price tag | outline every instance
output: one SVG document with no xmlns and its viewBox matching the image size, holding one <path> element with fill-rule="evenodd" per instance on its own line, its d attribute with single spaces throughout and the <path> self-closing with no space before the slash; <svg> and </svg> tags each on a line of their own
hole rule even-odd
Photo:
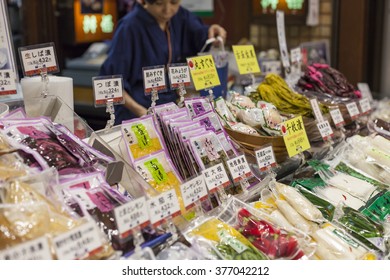
<svg viewBox="0 0 390 280">
<path fill-rule="evenodd" d="M 121 75 L 117 76 L 109 76 L 93 77 L 93 87 L 95 103 L 95 107 L 105 107 L 108 101 L 112 101 L 114 105 L 124 104 L 123 87 L 123 79 Z"/>
<path fill-rule="evenodd" d="M 290 54 L 291 52 L 291 62 L 296 63 L 294 62 L 298 63 L 302 61 L 302 59 L 301 48 L 299 47 L 297 48 L 291 49 Z"/>
<path fill-rule="evenodd" d="M 191 82 L 190 77 L 190 73 L 187 64 L 173 64 L 168 66 L 168 70 L 170 83 L 170 88 L 173 89 L 178 88 L 181 84 L 185 86 L 190 86 Z"/>
<path fill-rule="evenodd" d="M 241 155 L 239 156 L 234 158 L 227 161 L 227 165 L 235 183 L 240 182 L 243 177 L 246 178 L 252 176 L 252 172 L 245 157 L 245 155 Z"/>
<path fill-rule="evenodd" d="M 53 243 L 58 259 L 67 260 L 71 260 L 83 258 L 87 256 L 95 254 L 102 246 L 102 242 L 100 237 L 100 233 L 94 221 L 91 221 L 67 232 L 59 235 L 53 238 Z"/>
<path fill-rule="evenodd" d="M 197 177 L 186 182 L 180 186 L 182 196 L 184 205 L 187 210 L 192 207 L 193 207 L 194 203 L 199 200 L 204 200 L 207 196 L 208 194 L 203 175 Z"/>
<path fill-rule="evenodd" d="M 310 101 L 312 109 L 316 119 L 318 122 L 322 122 L 324 119 L 319 106 L 317 98 L 311 98 Z"/>
<path fill-rule="evenodd" d="M 280 61 L 261 61 L 262 71 L 265 75 L 271 73 L 281 74 L 282 72 L 282 66 Z"/>
<path fill-rule="evenodd" d="M 202 172 L 205 178 L 206 184 L 207 187 L 210 192 L 214 192 L 218 190 L 216 189 L 221 186 L 226 187 L 230 185 L 230 181 L 225 169 L 223 165 L 223 163 L 221 163 L 207 169 Z"/>
<path fill-rule="evenodd" d="M 350 115 L 352 120 L 356 120 L 359 117 L 360 113 L 357 105 L 356 102 L 351 102 L 347 104 L 346 105 L 347 109 L 349 114 Z"/>
<path fill-rule="evenodd" d="M 158 66 L 148 67 L 144 67 L 142 68 L 144 81 L 144 90 L 146 95 L 150 95 L 153 89 L 160 93 L 160 92 L 164 92 L 167 91 L 166 78 L 165 67 L 164 65 L 160 65 Z"/>
<path fill-rule="evenodd" d="M 211 88 L 220 85 L 220 82 L 216 67 L 212 55 L 206 55 L 202 56 L 187 58 L 187 63 L 189 67 L 192 79 L 196 90 L 199 90 Z"/>
<path fill-rule="evenodd" d="M 272 145 L 270 145 L 255 151 L 257 163 L 259 168 L 261 171 L 265 171 L 276 166 L 277 165 L 273 149 Z"/>
<path fill-rule="evenodd" d="M 237 63 L 239 72 L 241 75 L 255 73 L 260 73 L 260 70 L 256 54 L 253 45 L 234 45 L 232 46 L 234 55 Z"/>
<path fill-rule="evenodd" d="M 279 47 L 281 56 L 282 64 L 284 68 L 289 68 L 290 66 L 290 62 L 289 58 L 287 45 L 286 40 L 285 31 L 284 12 L 277 10 L 276 13 L 277 28 Z"/>
<path fill-rule="evenodd" d="M 52 258 L 50 247 L 48 241 L 46 237 L 42 237 L 25 242 L 5 250 L 0 251 L 0 260 L 51 260 Z"/>
<path fill-rule="evenodd" d="M 125 204 L 115 208 L 114 211 L 115 218 L 119 233 L 123 239 L 124 238 L 131 234 L 132 229 L 138 227 L 143 228 L 149 224 L 149 214 L 145 197 L 141 197 Z"/>
<path fill-rule="evenodd" d="M 318 123 L 317 122 L 317 126 L 324 141 L 326 141 L 332 138 L 333 136 L 333 131 L 328 121 L 326 120 Z"/>
<path fill-rule="evenodd" d="M 283 123 L 281 127 L 286 148 L 288 152 L 289 157 L 292 157 L 310 148 L 310 144 L 306 133 L 302 118 L 302 116 L 300 116 L 289 120 Z"/>
<path fill-rule="evenodd" d="M 16 83 L 16 77 L 14 72 L 10 70 L 0 70 L 0 96 L 5 95 L 17 94 Z"/>
<path fill-rule="evenodd" d="M 174 189 L 164 192 L 159 195 L 148 200 L 147 201 L 149 212 L 150 220 L 152 225 L 156 226 L 162 223 L 165 218 L 170 217 L 174 217 L 181 214 L 179 203 L 176 193 Z"/>
<path fill-rule="evenodd" d="M 362 98 L 368 98 L 370 102 L 371 101 L 373 100 L 372 94 L 368 84 L 366 83 L 358 83 L 357 85 L 362 95 Z"/>
<path fill-rule="evenodd" d="M 333 122 L 336 127 L 340 127 L 344 125 L 345 123 L 344 119 L 341 112 L 337 107 L 336 109 L 334 109 L 330 110 L 330 114 L 332 118 Z"/>
<path fill-rule="evenodd" d="M 54 43 L 49 43 L 47 44 L 42 44 L 19 48 L 19 52 L 21 60 L 22 68 L 25 76 L 31 76 L 40 75 L 43 68 L 46 68 L 47 73 L 55 73 L 59 72 L 59 69 L 55 50 Z"/>
<path fill-rule="evenodd" d="M 371 111 L 371 107 L 370 102 L 368 98 L 364 98 L 360 100 L 359 99 L 359 103 L 361 110 L 362 114 L 366 114 L 370 112 Z"/>
</svg>

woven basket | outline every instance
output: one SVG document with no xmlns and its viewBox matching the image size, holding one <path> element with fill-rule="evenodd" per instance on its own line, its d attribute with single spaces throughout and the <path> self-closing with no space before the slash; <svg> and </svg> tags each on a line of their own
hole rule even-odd
<svg viewBox="0 0 390 280">
<path fill-rule="evenodd" d="M 285 161 L 288 157 L 287 150 L 284 143 L 283 137 L 279 136 L 266 136 L 252 135 L 235 131 L 225 126 L 226 131 L 231 138 L 233 140 L 237 143 L 242 151 L 248 156 L 248 160 L 252 163 L 256 163 L 255 150 L 265 145 L 270 144 L 272 145 L 275 156 L 278 163 Z"/>
</svg>

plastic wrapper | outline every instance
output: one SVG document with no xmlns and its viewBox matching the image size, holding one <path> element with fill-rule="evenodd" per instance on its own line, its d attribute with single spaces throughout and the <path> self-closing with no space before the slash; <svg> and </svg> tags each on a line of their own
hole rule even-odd
<svg viewBox="0 0 390 280">
<path fill-rule="evenodd" d="M 189 230 L 186 235 L 190 241 L 192 237 L 200 236 L 212 242 L 213 246 L 220 256 L 225 260 L 264 260 L 269 259 L 257 249 L 241 234 L 237 230 L 216 218 L 210 218 L 194 228 Z"/>
<path fill-rule="evenodd" d="M 256 105 L 249 97 L 236 93 L 234 94 L 233 94 L 231 99 L 230 102 L 233 106 L 235 106 L 241 110 L 246 109 L 256 108 Z"/>
<path fill-rule="evenodd" d="M 121 128 L 123 139 L 125 140 L 129 155 L 132 163 L 133 161 L 148 155 L 159 151 L 164 150 L 164 146 L 163 142 L 162 137 L 157 129 L 153 120 L 153 116 L 150 115 L 139 119 L 135 119 L 123 122 Z"/>
<path fill-rule="evenodd" d="M 233 114 L 230 110 L 225 101 L 222 97 L 218 97 L 218 98 L 214 100 L 214 108 L 215 110 L 223 121 L 228 125 L 236 123 L 237 121 L 236 117 Z"/>
<path fill-rule="evenodd" d="M 316 254 L 320 259 L 331 260 L 373 260 L 377 259 L 377 256 L 351 236 L 345 232 L 341 229 L 330 223 L 325 223 L 311 234 L 311 235 L 315 240 L 318 244 Z"/>
<path fill-rule="evenodd" d="M 5 234 L 6 238 L 11 238 L 12 242 L 8 240 L 7 243 L 11 244 L 17 240 L 24 242 L 42 236 L 43 231 L 48 238 L 53 238 L 59 235 L 64 234 L 86 223 L 86 220 L 77 218 L 69 214 L 65 209 L 61 208 L 54 204 L 28 184 L 18 181 L 13 181 L 1 188 L 1 201 L 6 205 L 13 205 L 4 212 L 3 221 L 1 221 L 3 234 Z M 114 252 L 112 248 L 107 242 L 103 236 L 99 236 L 101 244 L 100 248 L 91 254 L 81 256 L 81 258 L 96 259 L 105 259 L 111 257 Z M 44 205 L 44 208 L 40 207 L 36 210 L 34 205 Z M 33 209 L 35 209 L 33 213 L 29 212 Z M 8 224 L 8 227 L 2 227 Z M 15 209 L 18 209 L 17 213 Z"/>
<path fill-rule="evenodd" d="M 187 246 L 180 242 L 176 242 L 169 247 L 161 251 L 156 257 L 157 260 L 201 260 L 205 258 L 200 254 L 190 247 Z"/>
<path fill-rule="evenodd" d="M 167 155 L 163 152 L 159 152 L 139 160 L 134 163 L 136 171 L 142 176 L 144 180 L 148 182 L 153 188 L 159 192 L 162 192 L 174 189 L 178 198 L 182 215 L 189 220 L 193 218 L 195 214 L 194 210 L 190 209 L 189 211 L 185 209 L 181 194 L 180 186 L 183 181 L 179 174 Z"/>
<path fill-rule="evenodd" d="M 316 207 L 321 213 L 324 218 L 329 221 L 332 221 L 335 211 L 336 207 L 333 204 L 326 200 L 318 196 L 312 192 L 308 190 L 305 189 L 298 184 L 294 184 L 298 191 Z"/>
<path fill-rule="evenodd" d="M 205 98 L 189 98 L 184 100 L 184 104 L 185 106 L 188 110 L 190 114 L 191 118 L 193 118 L 197 116 L 205 113 L 211 110 L 212 110 L 212 106 L 210 102 L 210 101 Z"/>
<path fill-rule="evenodd" d="M 265 254 L 269 259 L 298 259 L 307 258 L 300 246 L 306 242 L 308 236 L 300 233 L 299 239 L 293 231 L 290 232 L 278 227 L 271 222 L 268 215 L 252 208 L 240 201 L 232 197 L 228 202 L 224 209 L 218 216 L 221 220 L 227 223 L 235 228 L 252 243 L 252 245 Z"/>
<path fill-rule="evenodd" d="M 212 132 L 206 132 L 196 136 L 194 136 L 189 139 L 189 142 L 198 164 L 201 168 L 203 170 L 214 165 L 224 162 L 228 159 L 227 155 L 222 146 L 216 134 Z"/>
<path fill-rule="evenodd" d="M 257 130 L 250 126 L 242 123 L 237 123 L 233 125 L 232 124 L 231 129 L 238 132 L 247 134 L 260 136 L 260 135 L 257 131 Z"/>
<path fill-rule="evenodd" d="M 293 188 L 289 186 L 276 182 L 275 188 L 279 194 L 283 195 L 283 196 L 294 209 L 305 218 L 310 221 L 316 222 L 320 222 L 324 221 L 322 214 L 308 199 Z"/>
<path fill-rule="evenodd" d="M 223 127 L 219 120 L 219 119 L 218 115 L 214 112 L 213 111 L 209 111 L 209 112 L 204 113 L 193 118 L 193 122 L 194 121 L 199 123 L 208 130 L 215 132 L 217 134 L 221 132 L 223 132 Z"/>
<path fill-rule="evenodd" d="M 386 252 L 385 237 L 385 230 L 382 224 L 379 223 L 372 220 L 363 214 L 351 208 L 343 206 L 345 207 L 340 207 L 336 213 L 335 220 L 349 232 L 352 236 L 358 240 L 363 244 L 372 250 Z"/>
<path fill-rule="evenodd" d="M 35 120 L 11 121 L 7 121 L 7 125 L 5 132 L 13 139 L 39 153 L 44 159 L 50 167 L 54 167 L 59 171 L 60 175 L 63 175 L 104 170 L 106 165 L 113 159 L 97 151 L 73 135 L 64 127 L 60 125 L 54 125 L 44 118 Z"/>
</svg>

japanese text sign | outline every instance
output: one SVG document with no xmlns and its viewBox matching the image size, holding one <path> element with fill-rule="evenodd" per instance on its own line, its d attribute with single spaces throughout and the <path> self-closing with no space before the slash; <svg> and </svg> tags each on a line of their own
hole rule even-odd
<svg viewBox="0 0 390 280">
<path fill-rule="evenodd" d="M 95 107 L 99 107 L 104 106 L 109 102 L 113 102 L 114 105 L 122 104 L 124 103 L 123 90 L 123 80 L 121 76 L 103 76 L 99 77 L 93 77 L 93 92 L 94 90 Z"/>
<path fill-rule="evenodd" d="M 47 44 L 43 44 L 24 47 L 19 48 L 19 52 L 22 66 L 24 74 L 24 76 L 34 76 L 39 75 L 43 72 L 51 73 L 55 73 L 59 72 L 59 69 L 55 50 L 54 43 L 49 43 Z"/>
<path fill-rule="evenodd" d="M 289 157 L 292 157 L 310 148 L 310 144 L 306 133 L 302 118 L 301 116 L 288 120 L 284 122 L 281 128 L 282 129 L 283 137 Z"/>
<path fill-rule="evenodd" d="M 236 45 L 231 48 L 233 48 L 233 52 L 237 63 L 239 72 L 241 75 L 255 73 L 260 73 L 260 70 L 256 54 L 253 45 Z"/>
<path fill-rule="evenodd" d="M 199 90 L 211 88 L 220 85 L 220 82 L 217 70 L 212 55 L 206 55 L 202 56 L 187 58 L 187 62 L 189 67 L 192 79 L 196 90 Z"/>
</svg>

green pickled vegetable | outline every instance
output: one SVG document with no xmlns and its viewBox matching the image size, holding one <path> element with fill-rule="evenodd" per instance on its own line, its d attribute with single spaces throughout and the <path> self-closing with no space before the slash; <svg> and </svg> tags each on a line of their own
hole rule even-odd
<svg viewBox="0 0 390 280">
<path fill-rule="evenodd" d="M 334 214 L 335 210 L 335 206 L 329 202 L 308 191 L 307 191 L 300 187 L 299 186 L 298 191 L 304 196 L 319 209 L 323 216 L 323 217 L 329 221 L 332 221 L 333 219 Z"/>
<path fill-rule="evenodd" d="M 386 189 L 388 189 L 388 186 L 378 181 L 365 176 L 357 171 L 350 167 L 346 164 L 342 162 L 340 162 L 336 167 L 335 169 L 338 171 L 342 172 L 349 175 L 367 182 L 383 190 Z"/>
</svg>

